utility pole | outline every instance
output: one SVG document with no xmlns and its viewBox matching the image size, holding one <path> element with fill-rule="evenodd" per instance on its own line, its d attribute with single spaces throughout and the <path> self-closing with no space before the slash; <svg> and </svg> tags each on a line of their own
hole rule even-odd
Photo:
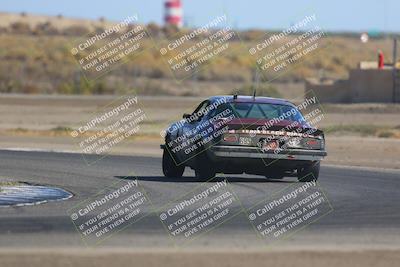
<svg viewBox="0 0 400 267">
<path fill-rule="evenodd" d="M 398 77 L 399 74 L 397 68 L 396 69 L 397 57 L 397 40 L 395 36 L 393 39 L 393 57 L 392 61 L 393 63 L 392 74 L 393 84 L 392 97 L 393 103 L 397 103 L 397 87 L 399 87 L 400 85 L 398 84 L 400 77 Z"/>
</svg>

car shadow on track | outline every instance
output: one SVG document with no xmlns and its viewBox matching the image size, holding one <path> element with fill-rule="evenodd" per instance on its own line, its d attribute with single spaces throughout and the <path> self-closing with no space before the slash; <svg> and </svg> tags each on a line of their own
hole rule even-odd
<svg viewBox="0 0 400 267">
<path fill-rule="evenodd" d="M 197 178 L 188 176 L 177 178 L 167 178 L 163 176 L 114 176 L 115 178 L 127 180 L 134 180 L 136 179 L 140 181 L 164 182 L 188 183 L 198 183 L 207 182 L 206 180 L 202 180 Z M 267 179 L 262 177 L 258 178 L 254 177 L 238 177 L 222 176 L 218 176 L 214 178 L 207 181 L 212 183 L 214 182 L 218 182 L 222 181 L 226 179 L 229 183 L 297 183 L 297 180 L 287 180 Z"/>
</svg>

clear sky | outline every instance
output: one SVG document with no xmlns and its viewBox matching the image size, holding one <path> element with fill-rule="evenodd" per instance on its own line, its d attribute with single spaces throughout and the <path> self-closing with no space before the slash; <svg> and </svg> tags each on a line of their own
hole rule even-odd
<svg viewBox="0 0 400 267">
<path fill-rule="evenodd" d="M 280 29 L 288 26 L 295 22 L 299 14 L 306 14 L 311 12 L 317 14 L 321 26 L 327 30 L 340 31 L 379 31 L 400 32 L 400 0 L 290 0 L 279 0 L 275 1 L 263 0 L 183 0 L 185 22 L 191 26 L 199 26 L 205 23 L 215 16 L 225 12 L 229 17 L 233 25 L 241 29 L 255 28 L 266 29 Z M 78 17 L 96 19 L 103 16 L 110 20 L 120 21 L 132 14 L 137 14 L 143 23 L 153 22 L 162 23 L 163 15 L 163 0 L 39 0 L 0 0 L 0 12 L 24 12 L 37 14 L 56 15 L 61 14 L 67 17 Z"/>
</svg>

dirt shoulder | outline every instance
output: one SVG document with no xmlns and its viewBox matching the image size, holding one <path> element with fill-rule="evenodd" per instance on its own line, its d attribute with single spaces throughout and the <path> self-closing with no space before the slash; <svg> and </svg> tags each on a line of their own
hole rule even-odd
<svg viewBox="0 0 400 267">
<path fill-rule="evenodd" d="M 328 156 L 325 161 L 325 163 L 337 165 L 358 166 L 368 167 L 400 169 L 400 139 L 391 139 L 371 137 L 343 136 L 341 137 L 333 136 L 327 136 L 327 146 Z"/>
<path fill-rule="evenodd" d="M 396 266 L 400 260 L 400 249 L 387 249 L 365 250 L 358 249 L 342 250 L 309 250 L 305 249 L 299 250 L 253 250 L 245 251 L 231 250 L 227 251 L 221 250 L 189 251 L 165 250 L 135 251 L 124 249 L 56 249 L 46 249 L 44 250 L 4 250 L 0 251 L 0 256 L 1 266 L 5 267 L 28 266 L 34 267 L 38 266 L 43 267 L 72 266 L 76 267 L 83 266 L 94 266 L 98 267 L 105 266 L 162 266 L 167 267 L 172 266 L 176 267 L 183 266 L 188 267 L 207 266 L 211 267 L 216 266 L 220 267 L 227 266 L 299 266 L 318 267 L 322 266 L 329 267 L 344 266 L 359 267 Z"/>
</svg>

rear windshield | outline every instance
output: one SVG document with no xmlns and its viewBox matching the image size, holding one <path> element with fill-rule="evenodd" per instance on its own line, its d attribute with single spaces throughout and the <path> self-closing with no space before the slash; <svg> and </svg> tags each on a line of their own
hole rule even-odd
<svg viewBox="0 0 400 267">
<path fill-rule="evenodd" d="M 305 120 L 304 118 L 297 108 L 287 105 L 276 104 L 260 103 L 226 103 L 228 104 L 223 104 L 218 107 L 217 112 L 230 108 L 238 118 L 268 119 L 276 119 L 294 121 L 300 122 L 304 122 Z"/>
</svg>

